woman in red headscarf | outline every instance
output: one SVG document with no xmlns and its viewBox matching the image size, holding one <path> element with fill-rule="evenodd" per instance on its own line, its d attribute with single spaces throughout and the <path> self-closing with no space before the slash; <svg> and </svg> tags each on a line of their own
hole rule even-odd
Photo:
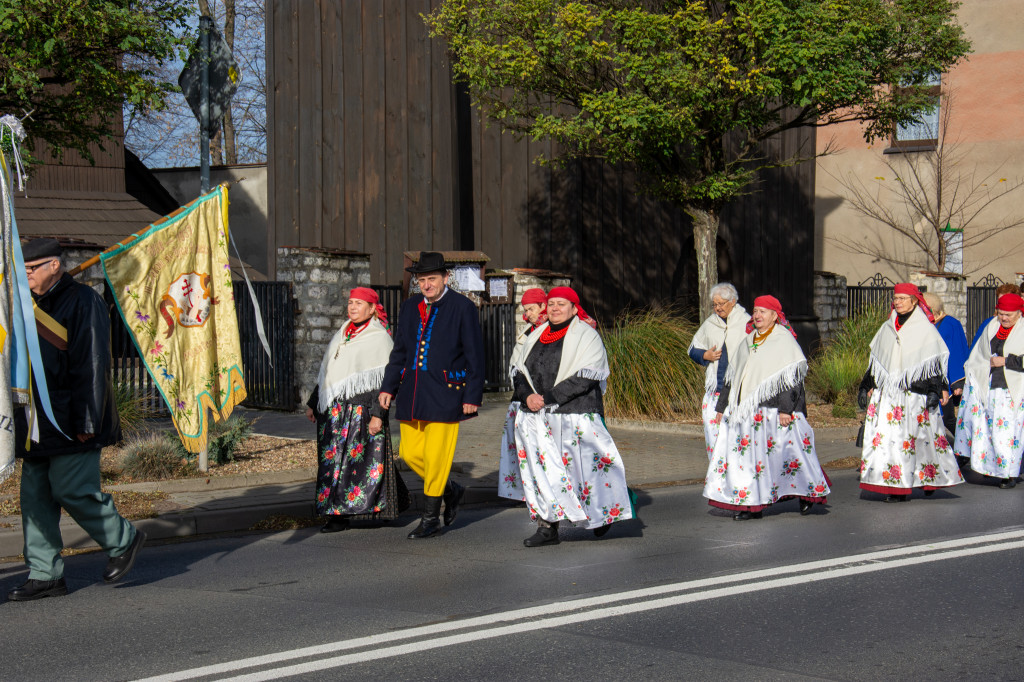
<svg viewBox="0 0 1024 682">
<path fill-rule="evenodd" d="M 892 300 L 892 312 L 871 341 L 869 366 L 860 387 L 858 402 L 866 411 L 860 480 L 862 490 L 886 494 L 885 502 L 908 501 L 915 487 L 922 488 L 929 497 L 937 488 L 955 485 L 964 482 L 946 436 L 938 406 L 948 401 L 947 371 L 948 349 L 934 325 L 932 314 L 918 288 L 911 283 L 896 284 Z"/>
<path fill-rule="evenodd" d="M 731 358 L 724 385 L 717 402 L 717 419 L 722 424 L 712 453 L 703 494 L 712 506 L 732 511 L 734 520 L 760 519 L 768 505 L 789 498 L 798 498 L 800 514 L 809 514 L 814 503 L 824 503 L 829 492 L 829 482 L 816 457 L 813 431 L 807 421 L 803 381 L 807 371 L 807 362 L 778 300 L 772 296 L 761 296 L 755 299 L 746 335 Z"/>
<path fill-rule="evenodd" d="M 322 361 L 317 384 L 307 403 L 307 417 L 317 424 L 318 471 L 315 502 L 317 512 L 328 519 L 321 532 L 334 532 L 347 529 L 350 516 L 365 516 L 369 518 L 392 519 L 400 513 L 399 502 L 406 502 L 408 494 L 394 466 L 387 414 L 379 404 L 377 396 L 393 344 L 386 317 L 375 290 L 358 286 L 351 291 L 347 306 L 348 318 L 329 343 Z"/>
<path fill-rule="evenodd" d="M 519 465 L 515 440 L 515 420 L 520 408 L 520 401 L 513 396 L 506 417 L 502 440 L 502 455 L 499 462 L 499 478 L 498 482 L 499 496 L 520 501 L 525 500 L 519 469 Z M 518 335 L 510 359 L 509 368 L 510 376 L 514 376 L 514 367 L 520 356 L 528 335 L 547 321 L 547 295 L 542 288 L 531 288 L 526 290 L 521 298 L 521 304 L 524 312 L 522 318 L 529 326 Z"/>
<path fill-rule="evenodd" d="M 610 371 L 601 335 L 582 320 L 586 316 L 575 291 L 567 287 L 556 287 L 549 292 L 547 303 L 548 321 L 528 335 L 512 369 L 515 395 L 521 406 L 515 420 L 515 440 L 521 488 L 514 499 L 525 499 L 532 517 L 538 524 L 537 532 L 523 542 L 528 547 L 558 544 L 559 522 L 569 521 L 594 531 L 596 536 L 602 537 L 614 522 L 632 518 L 632 510 L 621 457 L 603 421 L 603 392 Z"/>
<path fill-rule="evenodd" d="M 964 393 L 965 399 L 958 416 L 954 450 L 955 455 L 970 459 L 970 466 L 976 472 L 1000 479 L 999 487 L 1005 489 L 1014 488 L 1021 469 L 1021 444 L 1024 439 L 1024 330 L 1020 322 L 1024 301 L 1020 296 L 1011 293 L 1002 295 L 997 301 L 995 318 L 988 323 L 971 352 L 965 366 L 966 383 Z"/>
</svg>

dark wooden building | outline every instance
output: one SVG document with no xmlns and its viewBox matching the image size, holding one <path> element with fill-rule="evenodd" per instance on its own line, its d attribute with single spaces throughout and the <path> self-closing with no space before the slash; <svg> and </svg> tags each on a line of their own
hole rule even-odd
<svg viewBox="0 0 1024 682">
<path fill-rule="evenodd" d="M 375 283 L 400 283 L 404 250 L 482 250 L 492 259 L 488 266 L 545 268 L 571 274 L 588 308 L 606 321 L 626 307 L 673 301 L 695 303 L 696 265 L 689 219 L 679 209 L 638 194 L 631 174 L 593 161 L 574 162 L 558 170 L 534 164 L 536 155 L 557 156 L 550 142 L 518 141 L 481 121 L 452 80 L 444 43 L 429 38 L 421 16 L 430 12 L 441 0 L 362 0 L 297 2 L 272 0 L 267 11 L 269 244 L 345 248 L 371 253 Z M 762 174 L 753 192 L 731 205 L 723 217 L 718 249 L 721 278 L 735 282 L 745 303 L 763 292 L 778 296 L 808 343 L 817 335 L 812 322 L 814 165 L 810 163 Z M 814 131 L 795 131 L 776 143 L 788 149 L 814 149 Z"/>
</svg>

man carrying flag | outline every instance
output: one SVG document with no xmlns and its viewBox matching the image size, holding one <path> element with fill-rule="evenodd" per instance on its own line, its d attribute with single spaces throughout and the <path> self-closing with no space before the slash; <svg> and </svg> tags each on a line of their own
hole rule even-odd
<svg viewBox="0 0 1024 682">
<path fill-rule="evenodd" d="M 109 494 L 100 489 L 100 449 L 120 441 L 120 425 L 111 385 L 110 322 L 105 302 L 92 288 L 76 282 L 65 272 L 60 245 L 55 239 L 35 239 L 22 247 L 27 278 L 36 307 L 35 322 L 39 334 L 43 367 L 32 367 L 35 373 L 42 371 L 48 384 L 52 407 L 59 428 L 40 418 L 38 442 L 29 441 L 25 409 L 15 412 L 15 443 L 18 457 L 23 458 L 20 495 L 24 537 L 24 556 L 30 572 L 26 583 L 8 593 L 8 600 L 23 601 L 67 594 L 61 551 L 63 547 L 59 526 L 61 507 L 111 556 L 102 578 L 107 582 L 117 582 L 131 569 L 146 537 L 119 514 Z"/>
</svg>

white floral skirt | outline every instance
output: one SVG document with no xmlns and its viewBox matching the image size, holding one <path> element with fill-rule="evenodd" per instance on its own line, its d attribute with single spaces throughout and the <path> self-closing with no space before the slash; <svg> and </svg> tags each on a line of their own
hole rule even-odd
<svg viewBox="0 0 1024 682">
<path fill-rule="evenodd" d="M 969 458 L 972 470 L 985 475 L 1001 478 L 1014 478 L 1019 476 L 1021 467 L 1021 444 L 1024 433 L 1024 401 L 1016 405 L 1007 389 L 989 389 L 987 405 L 983 403 L 974 385 L 968 381 L 958 416 L 954 449 L 956 455 Z"/>
<path fill-rule="evenodd" d="M 548 522 L 569 521 L 589 529 L 632 518 L 631 508 L 622 459 L 600 415 L 595 413 L 577 414 L 531 413 L 520 410 L 515 418 L 515 439 L 522 498 L 510 486 L 499 485 L 499 496 L 526 500 L 532 519 L 540 518 Z"/>
<path fill-rule="evenodd" d="M 749 419 L 739 420 L 726 415 L 710 461 L 703 494 L 712 506 L 733 510 L 759 511 L 767 506 L 787 497 L 799 497 L 806 500 L 824 503 L 830 490 L 828 479 L 815 454 L 813 431 L 803 414 L 797 412 L 787 428 L 779 426 L 778 409 L 761 407 Z"/>
<path fill-rule="evenodd" d="M 515 437 L 515 422 L 520 409 L 520 401 L 512 400 L 508 409 L 503 431 L 499 465 L 498 496 L 519 501 L 525 500 Z"/>
<path fill-rule="evenodd" d="M 712 389 L 705 393 L 702 403 L 702 422 L 705 436 L 706 448 L 709 460 L 711 459 L 717 439 L 720 426 L 716 419 L 717 412 L 716 410 L 719 393 L 716 389 Z"/>
<path fill-rule="evenodd" d="M 938 408 L 927 410 L 925 396 L 904 390 L 891 393 L 876 388 L 867 409 L 861 467 L 860 488 L 875 492 L 901 495 L 910 494 L 915 486 L 926 490 L 956 485 L 964 481 L 948 441 Z"/>
</svg>

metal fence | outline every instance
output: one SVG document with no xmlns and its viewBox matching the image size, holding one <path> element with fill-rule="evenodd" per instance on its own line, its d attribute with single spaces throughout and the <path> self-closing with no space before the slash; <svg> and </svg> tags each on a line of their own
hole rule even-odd
<svg viewBox="0 0 1024 682">
<path fill-rule="evenodd" d="M 848 315 L 852 317 L 866 307 L 888 306 L 891 302 L 892 290 L 896 283 L 879 273 L 878 273 L 872 277 L 864 280 L 857 285 L 847 287 L 848 305 Z"/>
<path fill-rule="evenodd" d="M 294 313 L 291 282 L 252 282 L 261 309 L 267 337 L 273 356 L 273 368 L 256 333 L 255 317 L 248 289 L 243 281 L 234 281 L 236 315 L 238 320 L 242 360 L 242 368 L 248 397 L 243 404 L 250 407 L 281 409 L 292 409 L 296 402 L 293 359 Z M 111 307 L 112 380 L 139 401 L 141 407 L 154 416 L 170 416 L 167 407 L 149 373 L 142 362 L 128 329 L 116 309 Z M 113 298 L 107 289 L 104 295 L 109 305 L 113 306 Z"/>
<path fill-rule="evenodd" d="M 967 296 L 967 319 L 964 323 L 969 340 L 983 321 L 993 315 L 996 302 L 996 290 L 998 286 L 1005 283 L 1000 279 L 990 274 L 966 288 Z"/>
<path fill-rule="evenodd" d="M 516 304 L 512 303 L 491 304 L 485 303 L 479 308 L 479 316 L 485 347 L 485 390 L 508 390 L 512 387 L 508 371 L 509 360 L 515 344 L 516 332 L 515 314 Z"/>
<path fill-rule="evenodd" d="M 402 302 L 402 285 L 371 285 L 371 288 L 376 291 L 380 298 L 380 302 L 392 326 L 397 324 L 399 309 Z"/>
</svg>

